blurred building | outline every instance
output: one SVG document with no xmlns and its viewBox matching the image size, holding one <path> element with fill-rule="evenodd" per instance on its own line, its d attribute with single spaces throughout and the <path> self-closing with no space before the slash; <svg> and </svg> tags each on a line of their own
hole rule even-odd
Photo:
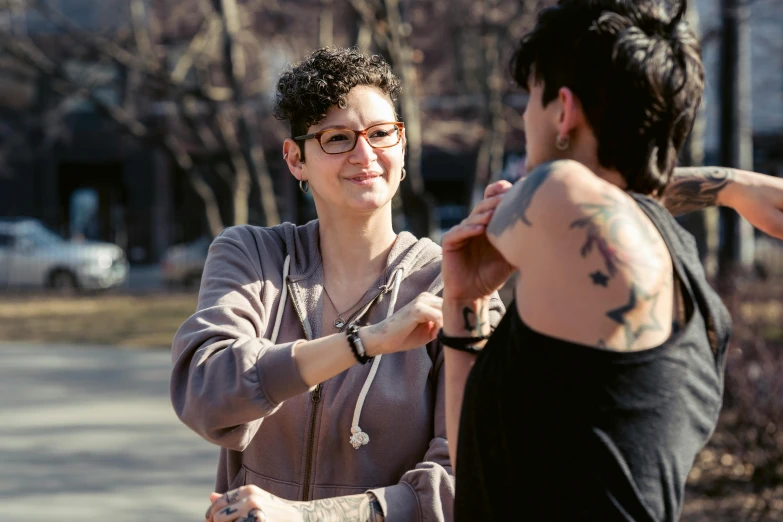
<svg viewBox="0 0 783 522">
<path fill-rule="evenodd" d="M 63 236 L 114 242 L 126 250 L 132 262 L 156 262 L 168 246 L 198 238 L 206 233 L 203 205 L 186 177 L 161 149 L 130 136 L 102 114 L 93 103 L 80 96 L 64 96 L 53 82 L 43 80 L 16 66 L 10 57 L 0 55 L 0 125 L 7 131 L 0 136 L 0 216 L 26 216 L 38 218 Z M 100 86 L 94 92 L 111 106 L 123 106 L 134 94 L 128 71 L 80 47 L 68 30 L 33 12 L 20 9 L 0 14 L 0 23 L 7 29 L 14 24 L 23 24 L 26 34 L 51 57 L 64 59 L 62 65 L 69 76 Z M 130 17 L 126 0 L 58 0 L 48 3 L 70 19 L 81 30 L 121 39 Z M 155 28 L 164 33 L 161 40 L 172 61 L 182 54 L 193 36 L 193 23 L 186 14 L 173 17 L 172 26 Z M 275 182 L 279 179 L 290 181 L 279 160 L 270 161 L 283 220 L 296 220 L 299 201 L 294 183 Z M 182 132 L 167 126 L 166 114 L 170 107 L 164 100 L 146 99 L 133 104 L 138 120 L 157 132 Z M 183 143 L 197 162 L 204 151 L 182 134 Z M 219 187 L 219 180 L 213 180 L 217 198 L 222 201 L 231 197 L 230 191 Z M 174 4 L 156 1 L 146 3 L 149 8 L 169 8 Z M 268 154 L 272 158 L 279 156 L 279 140 L 276 145 Z M 276 54 L 279 69 L 289 60 Z"/>
<path fill-rule="evenodd" d="M 187 177 L 161 149 L 129 136 L 80 96 L 63 96 L 57 86 L 17 67 L 7 55 L 0 53 L 0 216 L 35 216 L 65 236 L 112 241 L 126 249 L 132 262 L 157 262 L 168 246 L 193 240 L 207 233 L 204 206 Z M 466 212 L 476 184 L 480 143 L 488 127 L 489 68 L 483 43 L 487 34 L 500 34 L 498 57 L 503 71 L 517 38 L 536 10 L 528 5 L 524 19 L 481 21 L 475 4 L 465 0 L 403 0 L 403 8 L 411 40 L 422 118 L 422 171 L 426 190 L 435 197 L 443 227 Z M 333 44 L 350 45 L 362 39 L 361 22 L 347 3 L 318 0 L 299 0 L 295 12 L 282 6 L 253 13 L 253 20 L 244 20 L 258 35 L 267 35 L 253 57 L 266 67 L 256 82 L 263 95 L 254 100 L 252 124 L 265 150 L 282 220 L 304 222 L 314 216 L 311 198 L 301 195 L 280 157 L 280 145 L 289 131 L 269 115 L 277 75 L 283 68 L 323 42 L 316 29 L 323 5 L 333 6 Z M 173 108 L 165 99 L 134 99 L 138 76 L 80 48 L 64 30 L 51 22 L 19 9 L 0 13 L 0 30 L 12 30 L 14 24 L 23 23 L 28 35 L 51 56 L 60 57 L 68 74 L 100 85 L 95 93 L 111 105 L 122 106 L 131 98 L 135 117 L 153 130 L 180 135 L 194 161 L 204 161 L 206 152 L 166 117 Z M 780 0 L 754 0 L 751 4 L 753 95 L 752 101 L 756 170 L 781 175 L 783 171 L 783 4 Z M 718 99 L 720 0 L 697 0 L 708 77 L 706 95 L 705 162 L 715 164 L 718 156 Z M 195 0 L 146 0 L 147 8 L 166 22 L 153 28 L 166 57 L 173 63 L 186 52 L 204 19 Z M 49 2 L 84 30 L 132 41 L 128 0 L 53 0 Z M 520 120 L 527 98 L 514 90 L 506 75 L 500 79 L 506 122 L 502 151 L 503 177 L 513 179 L 523 169 L 524 137 Z M 206 175 L 220 201 L 230 200 L 231 194 L 217 173 Z M 249 207 L 249 222 L 259 222 L 257 208 Z M 258 200 L 258 189 L 254 187 L 249 200 Z"/>
<path fill-rule="evenodd" d="M 747 3 L 749 7 L 749 15 L 751 59 L 750 63 L 752 90 L 751 100 L 747 100 L 751 107 L 754 150 L 754 170 L 783 177 L 783 0 L 754 0 Z M 716 165 L 719 157 L 720 119 L 720 70 L 721 0 L 698 0 L 694 3 L 698 11 L 704 61 L 707 75 L 705 94 L 706 121 L 704 128 L 704 142 L 705 162 Z"/>
</svg>

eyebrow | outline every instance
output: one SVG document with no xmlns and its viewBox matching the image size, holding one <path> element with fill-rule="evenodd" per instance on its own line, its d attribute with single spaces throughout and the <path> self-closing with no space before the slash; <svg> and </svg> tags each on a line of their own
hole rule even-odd
<svg viewBox="0 0 783 522">
<path fill-rule="evenodd" d="M 337 129 L 356 130 L 344 125 L 332 125 L 317 130 L 312 133 L 314 133 L 323 131 L 328 130 Z M 378 120 L 368 125 L 364 128 L 368 128 L 380 124 L 393 122 L 398 120 Z"/>
</svg>

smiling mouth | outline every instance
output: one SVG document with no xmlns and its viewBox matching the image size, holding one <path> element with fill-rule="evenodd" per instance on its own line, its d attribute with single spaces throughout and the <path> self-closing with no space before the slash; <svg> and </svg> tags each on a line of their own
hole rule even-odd
<svg viewBox="0 0 783 522">
<path fill-rule="evenodd" d="M 359 184 L 369 184 L 382 177 L 378 174 L 367 174 L 365 175 L 360 175 L 349 178 L 347 177 L 348 181 Z"/>
</svg>

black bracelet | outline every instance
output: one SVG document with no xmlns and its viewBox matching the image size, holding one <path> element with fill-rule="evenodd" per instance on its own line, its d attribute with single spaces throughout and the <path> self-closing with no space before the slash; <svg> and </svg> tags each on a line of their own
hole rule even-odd
<svg viewBox="0 0 783 522">
<path fill-rule="evenodd" d="M 444 345 L 453 348 L 458 349 L 469 346 L 475 349 L 472 345 L 476 343 L 488 340 L 491 335 L 471 337 L 452 337 L 445 335 L 442 328 L 438 331 L 437 339 Z"/>
<path fill-rule="evenodd" d="M 469 353 L 474 354 L 479 354 L 484 349 L 478 347 L 474 345 L 463 345 L 457 346 L 443 345 L 448 348 L 455 350 Z"/>
<path fill-rule="evenodd" d="M 367 356 L 366 351 L 358 334 L 359 327 L 354 323 L 349 326 L 346 331 L 348 342 L 353 353 L 358 362 L 365 364 L 373 359 L 373 357 Z"/>
</svg>

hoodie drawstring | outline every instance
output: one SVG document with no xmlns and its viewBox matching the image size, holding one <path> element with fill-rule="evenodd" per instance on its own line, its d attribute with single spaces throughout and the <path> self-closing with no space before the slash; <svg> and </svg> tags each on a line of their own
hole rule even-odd
<svg viewBox="0 0 783 522">
<path fill-rule="evenodd" d="M 359 420 L 366 396 L 377 372 L 382 355 L 376 355 L 374 359 L 369 373 L 358 397 L 354 412 L 351 429 L 351 435 L 349 440 L 354 449 L 358 449 L 369 442 L 369 436 L 359 428 Z M 387 319 L 394 313 L 396 302 L 403 273 L 403 269 L 399 268 L 394 273 L 392 278 L 391 291 L 392 291 L 389 306 L 387 313 Z M 383 290 L 388 291 L 389 285 Z"/>
<path fill-rule="evenodd" d="M 288 287 L 287 282 L 287 278 L 289 274 L 290 264 L 290 256 L 286 256 L 283 269 L 282 290 L 282 294 L 279 303 L 275 323 L 272 334 L 270 338 L 271 343 L 275 345 L 278 335 L 287 297 L 287 293 Z"/>
<path fill-rule="evenodd" d="M 369 373 L 361 390 L 355 407 L 351 430 L 350 442 L 354 449 L 358 449 L 369 442 L 369 437 L 358 425 L 365 399 L 375 377 L 382 355 L 376 355 L 374 359 Z M 275 322 L 270 341 L 275 345 L 279 332 L 280 326 L 287 297 L 287 286 L 286 281 L 289 274 L 290 264 L 290 256 L 287 256 L 284 263 L 283 272 L 283 283 L 282 294 L 279 303 Z M 391 294 L 389 306 L 387 313 L 387 319 L 394 313 L 403 272 L 403 268 L 398 268 L 393 274 L 391 284 L 382 288 L 383 294 L 391 290 Z"/>
</svg>

